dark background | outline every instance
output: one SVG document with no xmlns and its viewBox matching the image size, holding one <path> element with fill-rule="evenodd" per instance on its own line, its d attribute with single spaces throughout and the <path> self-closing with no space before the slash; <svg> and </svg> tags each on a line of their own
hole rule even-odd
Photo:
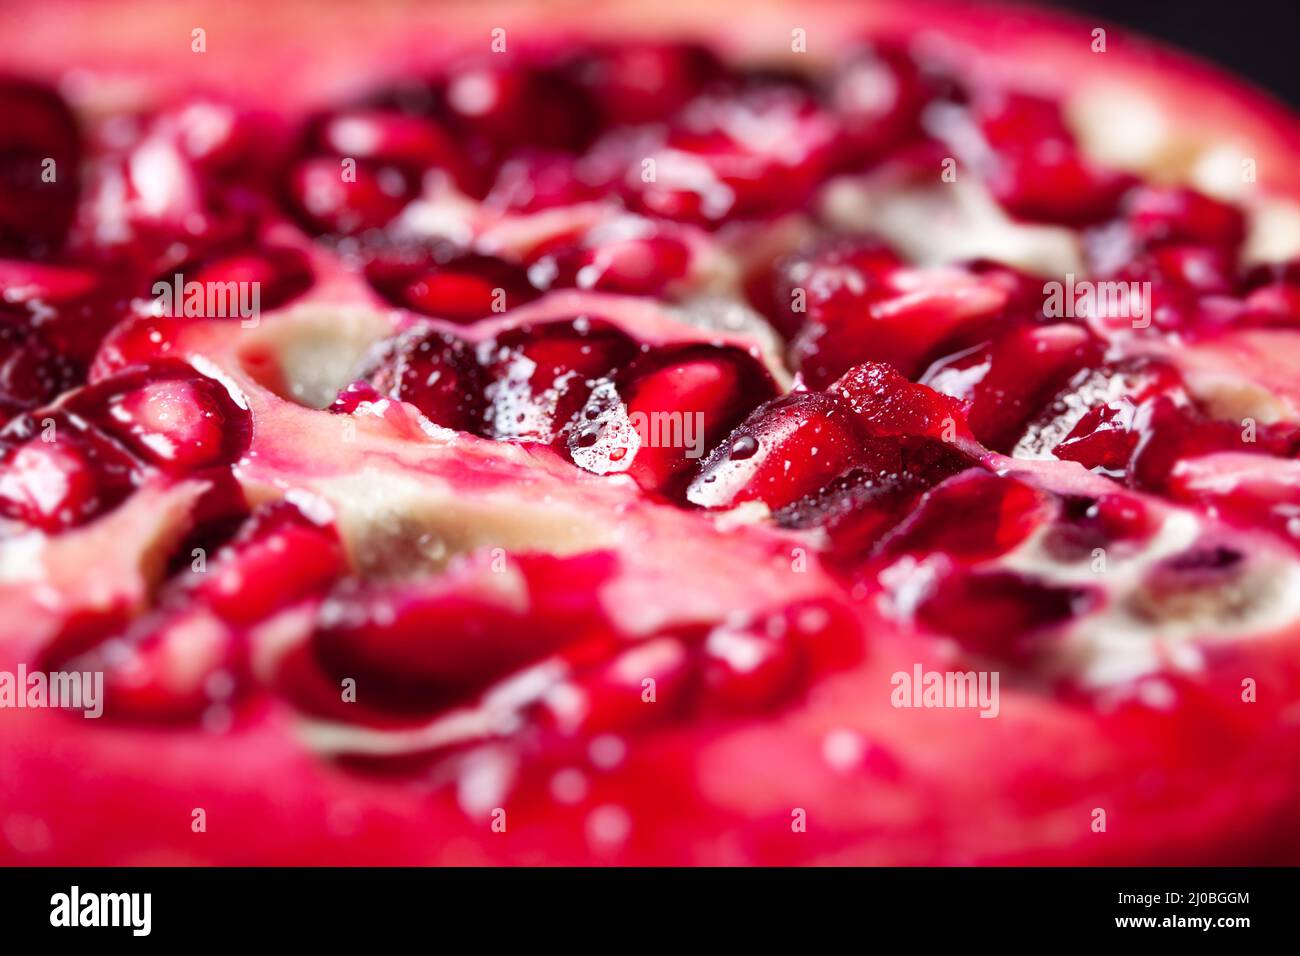
<svg viewBox="0 0 1300 956">
<path fill-rule="evenodd" d="M 1090 16 L 1134 30 L 1212 60 L 1268 90 L 1293 106 L 1300 106 L 1300 0 L 1040 0 L 1036 5 L 1061 9 L 1086 19 Z"/>
</svg>

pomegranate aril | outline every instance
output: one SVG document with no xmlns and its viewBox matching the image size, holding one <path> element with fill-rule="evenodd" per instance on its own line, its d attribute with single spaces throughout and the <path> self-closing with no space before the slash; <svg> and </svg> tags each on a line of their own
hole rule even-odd
<svg viewBox="0 0 1300 956">
<path fill-rule="evenodd" d="M 968 351 L 934 364 L 921 380 L 937 390 L 967 403 L 967 418 L 973 434 L 983 445 L 998 451 L 1009 451 L 1022 436 L 1026 424 L 1079 370 L 1101 360 L 1101 345 L 1084 327 L 1066 323 L 1043 326 L 1023 326 L 1007 331 L 977 351 Z"/>
<path fill-rule="evenodd" d="M 544 289 L 567 287 L 635 295 L 653 296 L 660 294 L 669 283 L 684 276 L 690 264 L 690 250 L 682 240 L 655 231 L 649 224 L 633 221 L 596 228 L 580 238 L 546 243 L 530 255 L 528 274 L 535 286 Z"/>
<path fill-rule="evenodd" d="M 1112 218 L 1126 189 L 1133 183 L 1133 177 L 1097 166 L 1082 155 L 1065 124 L 1056 103 L 1040 97 L 999 91 L 977 96 L 974 108 L 975 120 L 994 155 L 985 172 L 991 192 L 1010 213 L 1024 219 L 1080 226 Z"/>
<path fill-rule="evenodd" d="M 964 417 L 956 402 L 927 386 L 910 382 L 888 364 L 867 362 L 848 370 L 828 391 L 845 399 L 867 433 L 876 437 L 922 437 L 945 441 L 953 441 L 968 434 Z"/>
<path fill-rule="evenodd" d="M 867 361 L 889 363 L 910 379 L 920 374 L 945 342 L 949 351 L 986 336 L 992 322 L 1006 304 L 1009 295 L 997 281 L 946 269 L 899 269 L 885 280 L 810 320 L 792 343 L 791 356 L 808 386 L 818 388 L 827 386 L 854 365 Z"/>
<path fill-rule="evenodd" d="M 845 237 L 820 242 L 811 248 L 785 256 L 755 278 L 753 298 L 755 306 L 772 320 L 777 329 L 787 339 L 793 338 L 806 322 L 828 324 L 841 319 L 841 313 L 860 312 L 865 296 L 895 268 L 903 264 L 897 255 L 881 243 L 868 237 Z"/>
<path fill-rule="evenodd" d="M 840 66 L 830 81 L 829 96 L 831 104 L 844 129 L 844 143 L 847 156 L 856 163 L 877 158 L 887 151 L 919 135 L 921 112 L 932 91 L 915 62 L 900 48 L 886 45 L 858 50 Z"/>
<path fill-rule="evenodd" d="M 843 474 L 880 456 L 888 457 L 891 449 L 882 442 L 871 442 L 847 400 L 826 393 L 797 392 L 759 406 L 709 456 L 687 490 L 688 501 L 707 508 L 728 507 L 757 499 L 776 510 L 821 490 Z"/>
<path fill-rule="evenodd" d="M 1089 612 L 1100 600 L 1093 590 L 1076 587 L 1057 586 L 1012 572 L 998 571 L 960 571 L 942 579 L 935 590 L 916 607 L 917 621 L 932 631 L 955 639 L 963 648 L 981 656 L 1020 664 L 1031 663 L 1042 650 L 1047 631 Z"/>
<path fill-rule="evenodd" d="M 49 412 L 37 418 L 28 415 L 14 421 L 0 433 L 0 516 L 52 533 L 79 525 L 115 507 L 133 490 L 139 480 L 138 463 L 122 449 L 63 412 Z"/>
<path fill-rule="evenodd" d="M 160 276 L 157 281 L 174 284 L 174 274 L 180 274 L 184 283 L 196 283 L 206 291 L 234 283 L 236 303 L 252 302 L 251 297 L 256 290 L 256 307 L 260 310 L 275 309 L 297 297 L 310 288 L 313 282 L 313 274 L 306 256 L 300 251 L 285 247 L 261 247 L 230 250 L 177 267 L 173 274 Z M 173 314 L 182 313 L 183 301 L 174 303 Z"/>
<path fill-rule="evenodd" d="M 42 405 L 76 384 L 80 376 L 75 366 L 47 344 L 39 333 L 17 319 L 11 320 L 0 313 L 0 427 L 18 414 Z"/>
<path fill-rule="evenodd" d="M 1220 248 L 1233 255 L 1245 238 L 1245 216 L 1234 206 L 1185 187 L 1143 185 L 1134 189 L 1124 198 L 1124 219 L 1135 238 L 1143 244 L 1191 243 Z"/>
<path fill-rule="evenodd" d="M 322 120 L 315 132 L 315 142 L 318 147 L 339 156 L 397 165 L 416 172 L 438 167 L 458 174 L 464 159 L 453 139 L 429 117 L 407 114 L 399 111 L 361 108 L 341 111 Z"/>
<path fill-rule="evenodd" d="M 722 77 L 724 68 L 713 52 L 706 46 L 689 42 L 633 41 L 601 46 L 576 56 L 569 67 L 576 79 L 593 94 L 607 123 L 631 125 L 668 119 L 710 83 Z"/>
<path fill-rule="evenodd" d="M 177 579 L 162 601 L 202 605 L 223 621 L 237 627 L 247 627 L 314 594 L 322 593 L 348 568 L 342 543 L 334 526 L 315 521 L 290 502 L 282 501 L 263 506 L 254 512 L 229 542 L 209 557 L 205 569 Z"/>
<path fill-rule="evenodd" d="M 634 208 L 656 216 L 716 228 L 729 219 L 750 219 L 771 216 L 798 206 L 831 169 L 838 132 L 837 123 L 804 91 L 792 86 L 764 84 L 732 93 L 706 94 L 686 107 L 671 130 L 663 148 L 629 170 L 625 183 L 625 199 Z"/>
<path fill-rule="evenodd" d="M 1072 496 L 1063 498 L 1057 520 L 1042 540 L 1045 550 L 1058 560 L 1067 561 L 1085 560 L 1094 557 L 1097 548 L 1107 549 L 1116 546 L 1135 546 L 1149 539 L 1160 522 L 1138 497 L 1120 493 L 1111 493 L 1095 497 Z"/>
<path fill-rule="evenodd" d="M 331 674 L 355 677 L 362 688 L 372 680 L 384 690 L 384 708 L 434 710 L 467 700 L 500 679 L 591 638 L 607 642 L 613 635 L 604 622 L 597 591 L 609 570 L 609 562 L 597 553 L 567 558 L 526 555 L 513 556 L 507 569 L 494 570 L 476 555 L 433 580 L 381 583 L 344 582 L 320 608 L 313 642 L 317 658 Z"/>
<path fill-rule="evenodd" d="M 605 195 L 613 185 L 594 164 L 568 154 L 530 150 L 511 156 L 500 165 L 493 183 L 484 200 L 485 208 L 500 213 L 533 213 L 541 210 L 593 201 Z"/>
<path fill-rule="evenodd" d="M 408 173 L 393 165 L 373 164 L 359 161 L 345 169 L 343 159 L 321 156 L 300 160 L 290 171 L 287 187 L 291 208 L 309 228 L 315 232 L 352 235 L 385 226 L 396 217 L 416 194 L 418 185 Z"/>
<path fill-rule="evenodd" d="M 16 79 L 0 79 L 0 159 L 0 254 L 41 255 L 57 250 L 62 244 L 73 218 L 78 190 L 81 144 L 75 116 L 57 94 L 40 86 Z"/>
<path fill-rule="evenodd" d="M 163 360 L 153 365 L 101 381 L 78 392 L 66 406 L 133 450 L 136 455 L 169 473 L 180 474 L 232 463 L 242 455 L 251 437 L 251 416 L 241 399 L 234 398 L 224 384 L 203 375 L 181 361 Z"/>
<path fill-rule="evenodd" d="M 1050 509 L 1045 495 L 1018 480 L 972 469 L 947 480 L 923 495 L 915 510 L 882 542 L 881 554 L 892 556 L 907 554 L 924 555 L 938 553 L 961 562 L 983 561 L 1006 553 L 1023 541 L 1049 517 Z"/>
<path fill-rule="evenodd" d="M 491 382 L 485 390 L 488 406 L 486 417 L 487 434 L 499 440 L 551 443 L 557 439 L 587 402 L 596 383 L 628 365 L 641 349 L 628 335 L 603 320 L 581 316 L 571 320 L 515 327 L 478 346 L 478 353 Z"/>
<path fill-rule="evenodd" d="M 580 466 L 597 473 L 626 472 L 644 489 L 665 490 L 738 423 L 747 412 L 776 394 L 775 382 L 756 359 L 735 347 L 696 345 L 660 348 L 637 359 L 617 380 L 617 394 L 606 401 L 596 394 L 568 438 L 571 456 Z"/>
<path fill-rule="evenodd" d="M 148 315 L 133 315 L 118 323 L 102 341 L 91 365 L 88 380 L 95 383 L 119 373 L 128 368 L 171 357 L 180 325 L 176 318 Z"/>
<path fill-rule="evenodd" d="M 395 304 L 429 316 L 464 324 L 523 305 L 539 295 L 522 266 L 491 256 L 439 247 L 433 250 L 420 250 L 408 255 L 399 251 L 378 256 L 366 266 L 366 278 L 378 291 Z"/>
<path fill-rule="evenodd" d="M 525 147 L 577 151 L 589 144 L 597 129 L 599 110 L 585 90 L 561 69 L 526 64 L 495 56 L 454 71 L 442 92 L 443 101 L 450 123 L 471 137 L 483 141 L 499 156 Z"/>
<path fill-rule="evenodd" d="M 355 384 L 341 392 L 333 411 L 352 412 L 358 404 L 382 397 L 409 402 L 437 425 L 477 433 L 484 426 L 483 373 L 473 353 L 461 340 L 445 332 L 415 326 L 396 338 L 383 343 L 369 360 L 361 376 L 370 387 L 368 391 Z"/>
</svg>

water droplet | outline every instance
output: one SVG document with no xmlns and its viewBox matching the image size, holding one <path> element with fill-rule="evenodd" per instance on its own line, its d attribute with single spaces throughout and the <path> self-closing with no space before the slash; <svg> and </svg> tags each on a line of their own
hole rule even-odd
<svg viewBox="0 0 1300 956">
<path fill-rule="evenodd" d="M 729 457 L 733 460 L 745 460 L 750 458 L 758 451 L 759 445 L 756 439 L 749 435 L 742 435 L 733 442 L 729 450 Z"/>
</svg>

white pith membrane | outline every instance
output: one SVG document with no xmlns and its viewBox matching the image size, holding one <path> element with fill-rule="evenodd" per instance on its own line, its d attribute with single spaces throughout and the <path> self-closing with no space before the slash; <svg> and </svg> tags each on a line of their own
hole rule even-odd
<svg viewBox="0 0 1300 956">
<path fill-rule="evenodd" d="M 344 305 L 330 300 L 334 287 L 309 293 L 300 304 L 266 314 L 259 330 L 222 328 L 230 341 L 206 343 L 203 355 L 248 397 L 256 429 L 271 436 L 237 470 L 252 502 L 288 497 L 336 521 L 358 577 L 373 579 L 440 572 L 459 557 L 490 548 L 564 555 L 612 548 L 627 564 L 601 600 L 628 631 L 646 635 L 673 621 L 725 619 L 758 590 L 778 605 L 831 585 L 815 561 L 807 575 L 782 574 L 793 546 L 810 538 L 774 529 L 763 506 L 752 504 L 718 515 L 645 502 L 628 479 L 589 476 L 518 446 L 449 432 L 395 401 L 346 417 L 321 411 L 353 377 L 366 350 L 412 319 L 360 293 Z M 1201 665 L 1199 642 L 1269 635 L 1300 619 L 1300 570 L 1291 551 L 1267 536 L 1225 531 L 1201 513 L 1145 498 L 1164 517 L 1156 536 L 1138 552 L 1109 554 L 1105 573 L 1056 561 L 1041 549 L 1041 530 L 989 566 L 1024 572 L 1051 583 L 1083 583 L 1106 592 L 1104 605 L 1063 627 L 1051 666 L 1095 689 L 1118 685 L 1166 667 L 1193 671 Z M 917 265 L 932 266 L 985 256 L 1045 277 L 1087 276 L 1077 232 L 1063 227 L 1020 224 L 1009 218 L 973 176 L 948 184 L 906 182 L 886 169 L 827 182 L 817 204 L 835 226 L 877 233 Z M 791 376 L 776 364 L 780 338 L 739 295 L 740 261 L 755 251 L 682 227 L 691 234 L 693 271 L 674 303 L 560 291 L 460 334 L 480 341 L 501 328 L 535 319 L 582 314 L 613 319 L 642 341 L 721 341 L 750 345 L 772 367 L 784 389 Z M 1097 158 L 1157 179 L 1185 181 L 1243 204 L 1249 214 L 1248 262 L 1300 254 L 1300 208 L 1230 188 L 1236 168 L 1232 145 L 1207 147 L 1181 139 L 1141 112 L 1128 89 L 1117 98 L 1088 90 L 1067 105 L 1084 149 Z M 183 484 L 156 496 L 141 490 L 115 512 L 60 539 L 19 538 L 0 553 L 0 581 L 44 582 L 52 617 L 64 612 L 59 553 L 84 553 L 91 537 L 104 542 L 95 568 L 77 567 L 77 580 L 99 582 L 80 597 L 105 606 L 124 596 L 140 608 L 159 573 L 156 557 L 178 533 L 192 489 Z M 519 728 L 521 708 L 553 691 L 565 676 L 561 665 L 546 660 L 489 688 L 477 703 L 447 711 L 421 727 L 387 730 L 302 718 L 303 742 L 321 754 L 395 755 L 506 737 Z M 1135 354 L 1158 353 L 1181 368 L 1198 400 L 1225 419 L 1300 420 L 1300 372 L 1263 332 L 1236 334 L 1237 354 L 1156 339 L 1123 344 Z M 627 216 L 600 204 L 487 221 L 476 205 L 436 189 L 406 210 L 401 225 L 413 235 L 476 238 L 483 249 L 520 250 L 572 224 Z M 1244 547 L 1249 561 L 1230 587 L 1180 604 L 1152 600 L 1144 591 L 1144 573 L 1164 559 L 1218 534 Z M 265 677 L 286 652 L 310 638 L 314 614 L 295 607 L 259 626 L 253 634 L 254 666 Z M 809 230 L 796 215 L 745 245 L 787 247 Z M 1273 388 L 1246 377 L 1240 353 L 1278 365 Z M 273 366 L 252 371 L 244 360 L 250 350 L 273 355 Z M 1041 457 L 1027 436 L 1015 457 Z M 589 493 L 579 501 L 566 492 L 579 481 Z M 668 609 L 659 588 L 664 581 L 675 587 Z M 521 586 L 509 570 L 501 586 Z"/>
</svg>

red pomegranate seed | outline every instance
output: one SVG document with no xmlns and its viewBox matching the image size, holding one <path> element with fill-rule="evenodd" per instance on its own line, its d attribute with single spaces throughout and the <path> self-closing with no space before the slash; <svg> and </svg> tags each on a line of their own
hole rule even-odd
<svg viewBox="0 0 1300 956">
<path fill-rule="evenodd" d="M 1132 190 L 1124 200 L 1124 218 L 1134 236 L 1143 244 L 1191 243 L 1220 248 L 1234 254 L 1245 237 L 1245 217 L 1238 208 L 1188 188 L 1144 185 Z"/>
<path fill-rule="evenodd" d="M 977 350 L 968 350 L 934 364 L 921 379 L 924 383 L 967 404 L 970 428 L 980 443 L 997 451 L 1009 451 L 1021 437 L 1027 424 L 1081 369 L 1101 360 L 1102 345 L 1082 326 L 1062 323 L 1044 326 L 1022 326 L 1011 329 Z"/>
<path fill-rule="evenodd" d="M 889 365 L 869 362 L 850 369 L 828 391 L 845 399 L 867 433 L 876 437 L 899 436 L 925 437 L 950 442 L 968 433 L 963 414 L 956 402 L 926 386 L 910 382 Z"/>
<path fill-rule="evenodd" d="M 834 324 L 854 313 L 860 313 L 865 298 L 902 261 L 882 243 L 868 237 L 846 237 L 821 242 L 811 248 L 784 257 L 755 278 L 754 305 L 771 319 L 779 332 L 787 339 L 793 338 L 806 323 Z"/>
<path fill-rule="evenodd" d="M 1056 522 L 1043 539 L 1044 548 L 1055 558 L 1062 561 L 1085 560 L 1094 557 L 1097 548 L 1109 549 L 1117 545 L 1134 544 L 1148 540 L 1160 523 L 1144 503 L 1134 496 L 1116 492 L 1095 497 L 1072 496 L 1064 499 Z"/>
<path fill-rule="evenodd" d="M 208 714 L 227 723 L 233 718 L 229 710 L 246 679 L 247 666 L 240 647 L 227 626 L 200 607 L 153 612 L 134 621 L 120 637 L 113 638 L 80 656 L 56 665 L 71 669 L 103 672 L 105 715 L 120 720 L 166 722 L 190 721 Z"/>
<path fill-rule="evenodd" d="M 484 207 L 498 213 L 530 213 L 557 207 L 574 205 L 599 199 L 613 186 L 591 163 L 565 153 L 551 153 L 529 150 L 511 156 L 501 164 L 494 181 L 484 200 Z"/>
<path fill-rule="evenodd" d="M 324 119 L 316 130 L 315 139 L 317 147 L 342 157 L 349 157 L 376 163 L 395 165 L 416 173 L 431 169 L 444 169 L 458 182 L 467 175 L 464 156 L 452 137 L 430 117 L 406 114 L 399 111 L 361 108 L 341 111 Z"/>
<path fill-rule="evenodd" d="M 133 366 L 150 363 L 157 359 L 169 357 L 173 350 L 180 324 L 178 319 L 149 315 L 134 315 L 122 321 L 104 338 L 92 363 L 88 378 L 93 384 Z"/>
<path fill-rule="evenodd" d="M 505 154 L 525 147 L 577 151 L 589 144 L 596 130 L 600 111 L 581 86 L 562 70 L 524 64 L 497 56 L 454 71 L 446 85 L 443 95 L 451 122 L 471 137 L 483 139 L 497 154 Z"/>
<path fill-rule="evenodd" d="M 138 479 L 138 463 L 122 449 L 63 412 L 49 412 L 39 418 L 25 417 L 14 421 L 0 433 L 0 515 L 50 533 L 77 526 L 117 506 L 134 488 Z"/>
<path fill-rule="evenodd" d="M 828 386 L 853 366 L 866 361 L 888 363 L 910 379 L 919 375 L 943 344 L 951 351 L 984 338 L 1008 299 L 1007 290 L 996 280 L 970 275 L 953 269 L 899 269 L 879 284 L 870 285 L 860 293 L 839 299 L 834 309 L 819 311 L 792 342 L 791 355 L 808 386 L 818 388 Z"/>
<path fill-rule="evenodd" d="M 626 199 L 633 208 L 658 216 L 714 228 L 729 219 L 762 218 L 790 209 L 802 202 L 832 167 L 838 127 L 835 120 L 798 87 L 764 85 L 727 95 L 705 95 L 684 109 L 662 150 L 630 170 L 625 184 Z"/>
<path fill-rule="evenodd" d="M 921 497 L 916 509 L 882 543 L 881 553 L 888 556 L 942 554 L 960 562 L 977 562 L 1003 555 L 1022 542 L 1050 516 L 1049 502 L 1044 495 L 1020 481 L 972 468 L 944 482 Z"/>
<path fill-rule="evenodd" d="M 855 161 L 871 160 L 920 134 L 920 114 L 931 93 L 916 64 L 903 50 L 892 45 L 858 50 L 837 71 L 831 81 L 830 102 L 843 126 L 846 150 Z"/>
<path fill-rule="evenodd" d="M 562 239 L 546 243 L 530 255 L 528 275 L 535 286 L 544 289 L 568 287 L 634 295 L 654 296 L 660 294 L 669 283 L 686 275 L 690 262 L 690 249 L 680 239 L 657 232 L 648 224 L 633 220 L 596 228 L 576 239 Z"/>
<path fill-rule="evenodd" d="M 637 359 L 617 380 L 617 391 L 607 399 L 595 394 L 568 439 L 571 456 L 580 466 L 597 473 L 626 472 L 643 488 L 664 491 L 722 438 L 752 409 L 777 394 L 775 384 L 760 363 L 747 353 L 733 347 L 696 345 L 659 348 Z"/>
<path fill-rule="evenodd" d="M 479 432 L 484 426 L 483 375 L 474 356 L 464 343 L 450 334 L 416 326 L 381 346 L 368 362 L 363 375 L 369 390 L 354 384 L 340 394 L 333 410 L 340 413 L 355 410 L 356 405 L 383 397 L 411 403 L 435 424 L 460 430 Z"/>
<path fill-rule="evenodd" d="M 700 44 L 650 41 L 632 41 L 602 46 L 579 55 L 569 67 L 580 83 L 590 91 L 600 106 L 605 123 L 632 125 L 667 119 L 704 89 L 707 84 L 723 77 L 723 66 L 711 50 Z"/>
<path fill-rule="evenodd" d="M 946 577 L 934 592 L 916 608 L 917 619 L 930 630 L 956 639 L 963 648 L 992 659 L 1023 663 L 1032 660 L 1041 650 L 1046 631 L 1087 613 L 1098 603 L 1095 591 L 1074 587 L 1059 587 L 1011 572 L 962 571 Z"/>
<path fill-rule="evenodd" d="M 281 501 L 258 509 L 229 543 L 212 556 L 205 571 L 186 578 L 164 600 L 179 598 L 205 606 L 221 620 L 244 628 L 311 595 L 322 593 L 348 568 L 343 546 L 335 527 L 312 520 L 292 503 Z"/>
<path fill-rule="evenodd" d="M 880 446 L 869 439 L 847 400 L 829 394 L 801 392 L 791 394 L 760 406 L 709 456 L 687 490 L 688 501 L 708 508 L 727 507 L 757 499 L 775 510 L 817 492 L 847 472 L 880 454 Z"/>
<path fill-rule="evenodd" d="M 421 250 L 410 254 L 399 252 L 379 255 L 367 265 L 366 277 L 378 291 L 395 304 L 429 316 L 464 324 L 518 307 L 536 298 L 539 292 L 530 282 L 523 267 L 495 257 L 475 253 L 439 248 L 433 251 Z"/>
<path fill-rule="evenodd" d="M 41 255 L 59 249 L 71 224 L 77 199 L 81 148 L 76 120 L 66 104 L 53 92 L 40 86 L 15 79 L 0 79 L 0 159 L 0 254 Z"/>
<path fill-rule="evenodd" d="M 1104 221 L 1114 216 L 1124 192 L 1133 182 L 1133 177 L 1098 167 L 1082 156 L 1054 101 L 1029 95 L 995 91 L 977 97 L 974 110 L 976 122 L 995 157 L 987 170 L 988 184 L 995 197 L 1012 214 L 1024 219 L 1079 225 Z"/>
<path fill-rule="evenodd" d="M 317 232 L 351 235 L 384 226 L 397 216 L 415 195 L 418 188 L 409 175 L 393 165 L 376 165 L 358 161 L 354 168 L 344 169 L 344 160 L 322 156 L 302 159 L 291 170 L 288 183 L 288 194 L 293 209 L 311 229 Z"/>
<path fill-rule="evenodd" d="M 498 440 L 550 443 L 556 440 L 585 405 L 596 382 L 630 363 L 640 348 L 622 331 L 603 321 L 583 316 L 576 319 L 516 327 L 479 346 L 479 358 L 487 368 L 490 382 L 485 391 L 488 402 L 487 433 Z"/>
<path fill-rule="evenodd" d="M 35 408 L 48 402 L 77 383 L 79 375 L 72 363 L 51 348 L 38 333 L 17 319 L 11 320 L 0 313 L 0 427 L 18 414 Z"/>
<path fill-rule="evenodd" d="M 228 283 L 236 283 L 250 289 L 257 288 L 259 310 L 268 310 L 278 308 L 305 292 L 313 284 L 313 274 L 306 256 L 298 250 L 284 247 L 241 248 L 177 267 L 174 274 L 161 276 L 158 281 L 172 283 L 176 272 L 182 276 L 185 283 L 196 282 L 206 289 Z"/>
<path fill-rule="evenodd" d="M 130 447 L 138 456 L 167 472 L 177 474 L 233 463 L 246 450 L 251 434 L 251 416 L 241 400 L 236 400 L 223 384 L 202 375 L 183 362 L 168 360 L 101 381 L 76 393 L 65 406 Z"/>
</svg>

